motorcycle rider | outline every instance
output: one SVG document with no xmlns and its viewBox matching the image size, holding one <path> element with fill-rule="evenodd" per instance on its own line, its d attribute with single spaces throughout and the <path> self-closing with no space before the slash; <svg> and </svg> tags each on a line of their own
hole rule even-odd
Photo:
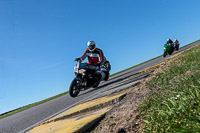
<svg viewBox="0 0 200 133">
<path fill-rule="evenodd" d="M 166 44 L 165 45 L 167 45 L 167 44 L 173 46 L 173 41 L 169 38 L 168 37 Z"/>
<path fill-rule="evenodd" d="M 164 46 L 167 45 L 173 46 L 171 48 L 173 52 L 174 48 L 173 41 L 169 38 L 168 37 L 167 41 Z"/>
<path fill-rule="evenodd" d="M 100 80 L 99 81 L 104 79 L 106 75 L 103 70 L 103 68 L 101 68 L 101 66 L 103 63 L 105 59 L 104 60 L 104 55 L 102 50 L 98 48 L 96 48 L 96 45 L 94 41 L 92 40 L 91 40 L 87 42 L 88 49 L 87 47 L 81 57 L 75 59 L 75 61 L 81 60 L 82 62 L 87 56 L 88 58 L 88 64 L 93 65 L 97 67 L 97 71 L 96 72 L 97 76 Z"/>
<path fill-rule="evenodd" d="M 179 46 L 179 42 L 176 38 L 174 41 L 174 47 L 177 46 Z"/>
</svg>

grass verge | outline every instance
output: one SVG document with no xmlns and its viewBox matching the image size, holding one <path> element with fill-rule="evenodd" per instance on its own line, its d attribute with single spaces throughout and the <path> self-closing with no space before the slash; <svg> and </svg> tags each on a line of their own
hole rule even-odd
<svg viewBox="0 0 200 133">
<path fill-rule="evenodd" d="M 200 46 L 196 46 L 196 47 L 184 52 L 181 57 L 176 59 L 173 63 L 171 63 L 168 69 L 161 72 L 156 75 L 151 81 L 147 83 L 147 86 L 152 89 L 154 93 L 148 98 L 144 101 L 140 108 L 141 112 L 144 116 L 143 118 L 144 122 L 144 129 L 143 127 L 144 132 L 200 132 L 200 69 L 199 71 L 200 65 Z"/>
<path fill-rule="evenodd" d="M 22 107 L 19 108 L 8 112 L 4 113 L 0 115 L 0 119 L 1 119 L 14 114 L 25 110 L 35 106 L 46 102 L 56 98 L 64 95 L 68 93 L 68 91 L 63 93 L 62 93 L 52 97 L 46 99 L 32 104 Z"/>
</svg>

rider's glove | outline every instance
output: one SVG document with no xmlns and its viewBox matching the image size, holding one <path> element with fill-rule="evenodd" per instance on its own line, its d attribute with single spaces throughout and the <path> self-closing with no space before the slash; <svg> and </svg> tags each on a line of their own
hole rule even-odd
<svg viewBox="0 0 200 133">
<path fill-rule="evenodd" d="M 82 60 L 79 58 L 75 58 L 75 62 L 76 61 Z"/>
</svg>

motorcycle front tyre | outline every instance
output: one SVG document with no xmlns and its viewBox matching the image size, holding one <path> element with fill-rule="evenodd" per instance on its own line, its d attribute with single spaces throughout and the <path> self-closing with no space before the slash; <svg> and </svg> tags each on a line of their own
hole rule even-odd
<svg viewBox="0 0 200 133">
<path fill-rule="evenodd" d="M 69 93 L 71 97 L 76 97 L 79 93 L 81 88 L 80 87 L 79 85 L 78 87 L 78 80 L 80 83 L 79 79 L 75 78 L 74 78 L 70 86 Z"/>
<path fill-rule="evenodd" d="M 179 46 L 177 46 L 176 50 L 178 51 L 179 50 Z"/>
<path fill-rule="evenodd" d="M 168 52 L 164 52 L 163 57 L 166 57 L 167 53 Z"/>
</svg>

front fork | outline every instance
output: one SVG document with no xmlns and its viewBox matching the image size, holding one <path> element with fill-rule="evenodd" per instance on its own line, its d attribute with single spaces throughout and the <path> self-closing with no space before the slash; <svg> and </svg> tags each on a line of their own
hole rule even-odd
<svg viewBox="0 0 200 133">
<path fill-rule="evenodd" d="M 75 77 L 79 79 L 80 80 L 76 80 L 80 82 L 77 82 L 77 86 L 78 84 L 79 86 L 81 89 L 81 90 L 85 88 L 87 86 L 87 82 L 83 79 L 85 79 L 85 75 L 79 74 Z"/>
</svg>

